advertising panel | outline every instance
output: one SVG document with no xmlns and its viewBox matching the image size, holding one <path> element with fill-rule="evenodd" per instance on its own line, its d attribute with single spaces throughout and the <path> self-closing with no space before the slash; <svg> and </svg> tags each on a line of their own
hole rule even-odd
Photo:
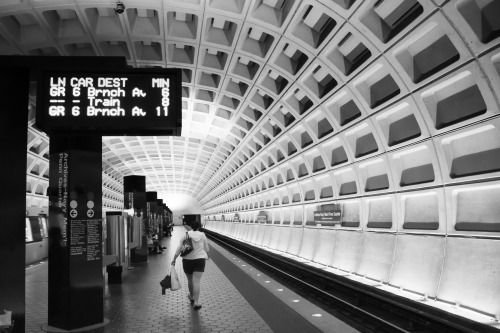
<svg viewBox="0 0 500 333">
<path fill-rule="evenodd" d="M 31 225 L 30 219 L 27 217 L 26 216 L 25 223 L 25 242 L 33 242 L 33 239 Z"/>
<path fill-rule="evenodd" d="M 47 225 L 47 221 L 45 216 L 41 216 L 39 217 L 39 221 L 41 228 L 42 235 L 44 238 L 48 238 L 48 232 Z"/>
<path fill-rule="evenodd" d="M 264 211 L 260 211 L 257 216 L 257 219 L 258 223 L 267 223 L 267 213 Z"/>
</svg>

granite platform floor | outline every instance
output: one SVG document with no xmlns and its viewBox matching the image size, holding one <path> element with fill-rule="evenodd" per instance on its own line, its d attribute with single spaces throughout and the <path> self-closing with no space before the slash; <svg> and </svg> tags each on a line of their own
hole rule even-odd
<svg viewBox="0 0 500 333">
<path fill-rule="evenodd" d="M 104 292 L 104 317 L 111 321 L 106 326 L 86 332 L 308 332 L 358 332 L 270 278 L 247 262 L 214 243 L 210 242 L 212 260 L 208 261 L 201 282 L 200 310 L 194 310 L 187 297 L 187 281 L 179 258 L 176 266 L 182 289 L 177 291 L 167 290 L 166 295 L 161 295 L 160 281 L 167 272 L 172 254 L 184 234 L 184 227 L 176 227 L 172 237 L 164 238 L 163 245 L 167 248 L 162 254 L 150 255 L 147 263 L 135 264 L 132 270 L 124 269 L 122 284 L 106 284 Z M 47 325 L 48 269 L 47 261 L 26 269 L 26 332 L 43 332 L 42 326 Z"/>
</svg>

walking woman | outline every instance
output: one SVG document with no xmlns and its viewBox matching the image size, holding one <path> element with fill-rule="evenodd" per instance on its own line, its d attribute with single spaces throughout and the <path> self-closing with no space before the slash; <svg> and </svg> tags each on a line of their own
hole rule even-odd
<svg viewBox="0 0 500 333">
<path fill-rule="evenodd" d="M 192 225 L 185 227 L 189 230 L 187 233 L 192 240 L 193 246 L 193 250 L 183 257 L 183 269 L 186 275 L 188 282 L 188 286 L 189 292 L 188 297 L 191 303 L 194 304 L 194 309 L 197 310 L 203 306 L 199 304 L 200 286 L 200 282 L 205 266 L 206 262 L 209 258 L 208 254 L 209 250 L 208 242 L 206 236 L 203 232 L 197 231 L 201 227 L 200 222 L 195 221 L 190 223 Z M 184 237 L 183 237 L 175 253 L 171 264 L 174 265 L 176 260 L 179 255 Z"/>
</svg>

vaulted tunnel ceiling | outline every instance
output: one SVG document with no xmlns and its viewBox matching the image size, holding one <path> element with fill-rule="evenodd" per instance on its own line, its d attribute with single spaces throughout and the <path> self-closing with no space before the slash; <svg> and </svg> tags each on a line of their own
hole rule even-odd
<svg viewBox="0 0 500 333">
<path fill-rule="evenodd" d="M 498 29 L 495 17 L 487 14 L 499 12 L 497 1 L 384 0 L 123 0 L 127 10 L 121 15 L 114 13 L 115 1 L 97 0 L 5 0 L 0 2 L 0 55 L 124 56 L 133 67 L 180 67 L 183 73 L 182 106 L 183 129 L 181 137 L 104 137 L 103 142 L 103 171 L 114 177 L 135 174 L 147 175 L 147 190 L 163 193 L 184 193 L 195 197 L 209 210 L 235 210 L 248 208 L 242 198 L 278 185 L 281 177 L 286 186 L 275 190 L 293 194 L 299 188 L 304 200 L 309 187 L 320 196 L 326 183 L 333 190 L 329 198 L 352 194 L 348 187 L 373 178 L 374 185 L 365 184 L 363 192 L 394 191 L 404 185 L 391 184 L 406 164 L 425 168 L 425 159 L 434 167 L 435 178 L 426 180 L 428 184 L 442 184 L 436 153 L 441 156 L 442 143 L 438 138 L 460 127 L 494 117 L 498 114 L 499 72 Z M 389 175 L 388 188 L 378 188 L 376 177 L 385 171 Z M 498 132 L 496 123 L 487 131 Z M 458 113 L 445 112 L 455 107 Z"/>
</svg>

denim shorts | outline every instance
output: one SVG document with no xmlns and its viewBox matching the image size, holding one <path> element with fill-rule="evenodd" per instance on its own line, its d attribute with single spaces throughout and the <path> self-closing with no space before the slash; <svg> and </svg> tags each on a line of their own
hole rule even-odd
<svg viewBox="0 0 500 333">
<path fill-rule="evenodd" d="M 186 274 L 193 274 L 194 271 L 200 272 L 204 272 L 205 265 L 206 261 L 206 259 L 202 258 L 198 259 L 183 259 L 183 269 Z"/>
</svg>

